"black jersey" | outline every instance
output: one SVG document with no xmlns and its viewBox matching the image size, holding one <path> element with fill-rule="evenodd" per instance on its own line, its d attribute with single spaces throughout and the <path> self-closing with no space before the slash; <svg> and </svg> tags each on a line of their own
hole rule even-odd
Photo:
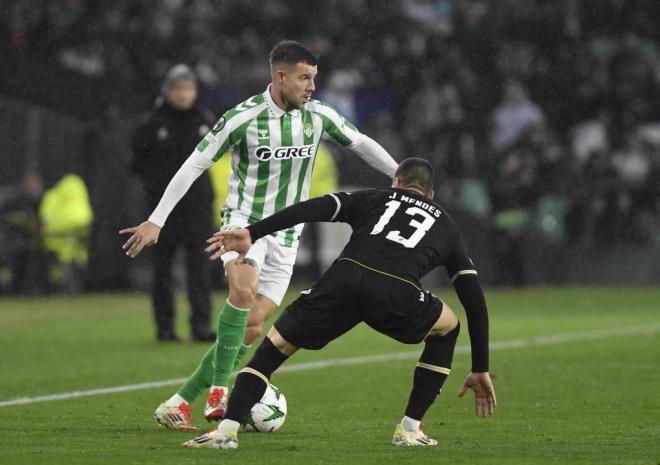
<svg viewBox="0 0 660 465">
<path fill-rule="evenodd" d="M 376 269 L 418 282 L 420 278 L 438 266 L 444 266 L 452 279 L 462 274 L 476 274 L 473 263 L 468 256 L 460 233 L 452 218 L 441 205 L 422 195 L 407 189 L 384 188 L 358 191 L 353 193 L 342 193 L 330 194 L 338 201 L 338 208 L 334 220 L 350 224 L 353 230 L 350 240 L 342 252 L 341 257 L 349 258 Z"/>
<path fill-rule="evenodd" d="M 445 266 L 466 312 L 472 350 L 472 372 L 488 372 L 488 317 L 484 296 L 476 276 L 477 272 L 467 252 L 457 226 L 444 208 L 430 199 L 409 189 L 383 188 L 364 190 L 352 193 L 336 193 L 302 202 L 288 207 L 275 214 L 247 227 L 254 242 L 267 235 L 303 222 L 334 221 L 347 222 L 353 229 L 353 234 L 338 260 L 352 260 L 361 266 L 411 282 L 417 287 L 420 278 L 437 266 Z"/>
</svg>

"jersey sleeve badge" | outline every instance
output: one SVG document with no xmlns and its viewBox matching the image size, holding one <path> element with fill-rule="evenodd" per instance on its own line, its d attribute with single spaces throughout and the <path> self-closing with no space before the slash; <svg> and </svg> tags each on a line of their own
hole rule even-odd
<svg viewBox="0 0 660 465">
<path fill-rule="evenodd" d="M 219 132 L 224 128 L 226 121 L 224 117 L 224 116 L 220 118 L 213 127 L 211 131 L 213 134 L 217 134 Z"/>
</svg>

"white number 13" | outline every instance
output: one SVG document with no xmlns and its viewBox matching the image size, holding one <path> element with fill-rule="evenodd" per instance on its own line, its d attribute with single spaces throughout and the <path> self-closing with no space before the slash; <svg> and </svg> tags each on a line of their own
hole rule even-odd
<svg viewBox="0 0 660 465">
<path fill-rule="evenodd" d="M 406 238 L 400 236 L 400 231 L 396 230 L 392 230 L 386 235 L 386 239 L 399 243 L 408 248 L 413 248 L 419 243 L 426 233 L 436 221 L 429 213 L 418 207 L 413 206 L 408 208 L 405 212 L 409 216 L 414 217 L 418 215 L 424 218 L 422 222 L 412 218 L 409 225 L 416 229 L 410 237 Z M 376 235 L 382 232 L 402 203 L 393 199 L 386 203 L 387 208 L 374 227 L 370 234 Z"/>
</svg>

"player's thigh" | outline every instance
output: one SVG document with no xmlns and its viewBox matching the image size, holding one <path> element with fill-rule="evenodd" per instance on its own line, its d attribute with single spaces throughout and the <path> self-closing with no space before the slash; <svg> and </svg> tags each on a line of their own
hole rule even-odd
<svg viewBox="0 0 660 465">
<path fill-rule="evenodd" d="M 293 271 L 297 253 L 297 248 L 282 246 L 279 242 L 280 239 L 270 236 L 260 239 L 266 241 L 266 252 L 259 278 L 259 282 L 257 290 L 258 294 L 272 301 L 276 306 L 280 305 L 288 289 Z"/>
<path fill-rule="evenodd" d="M 414 283 L 398 278 L 366 270 L 363 281 L 363 296 L 362 309 L 364 321 L 375 330 L 400 342 L 408 344 L 415 344 L 421 342 L 429 332 L 441 314 L 443 307 L 443 303 L 429 292 L 422 289 Z"/>
<path fill-rule="evenodd" d="M 266 251 L 263 243 L 259 239 L 249 250 L 244 259 L 240 260 L 235 252 L 231 252 L 222 256 L 228 283 L 230 290 L 242 289 L 256 291 L 259 280 L 259 275 L 263 266 Z"/>
<path fill-rule="evenodd" d="M 360 279 L 360 270 L 353 266 L 335 262 L 317 283 L 305 291 L 290 305 L 286 309 L 273 325 L 285 340 L 294 346 L 311 350 L 318 350 L 350 330 L 361 321 L 361 315 L 359 309 L 359 296 L 358 291 Z"/>
<path fill-rule="evenodd" d="M 249 262 L 244 262 L 240 263 L 236 260 L 228 263 L 225 267 L 230 294 L 234 292 L 248 292 L 254 294 L 256 291 L 258 285 L 259 269 L 257 265 Z"/>
<path fill-rule="evenodd" d="M 453 310 L 444 302 L 442 302 L 442 311 L 439 317 L 427 335 L 438 335 L 443 336 L 445 335 L 456 327 L 458 323 L 458 319 Z"/>
</svg>

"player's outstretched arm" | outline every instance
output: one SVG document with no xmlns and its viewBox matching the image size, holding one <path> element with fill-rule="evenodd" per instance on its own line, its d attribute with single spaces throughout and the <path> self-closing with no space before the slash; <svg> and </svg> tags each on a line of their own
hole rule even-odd
<svg viewBox="0 0 660 465">
<path fill-rule="evenodd" d="M 354 151 L 369 165 L 391 178 L 394 177 L 398 164 L 387 151 L 380 144 L 364 134 L 360 133 L 357 128 L 343 117 L 334 109 L 324 103 L 320 103 L 316 104 L 312 103 L 310 107 L 313 112 L 317 112 L 323 116 L 324 128 L 328 135 L 340 144 L 348 147 Z"/>
<path fill-rule="evenodd" d="M 148 219 L 148 221 L 161 227 L 164 225 L 170 213 L 187 192 L 195 180 L 207 169 L 214 163 L 211 158 L 194 150 L 170 181 L 158 204 Z"/>
<path fill-rule="evenodd" d="M 249 249 L 250 245 L 262 237 L 278 231 L 284 230 L 301 223 L 328 221 L 332 221 L 335 217 L 340 208 L 339 200 L 336 195 L 332 194 L 315 198 L 292 205 L 274 214 L 243 229 L 219 231 L 206 241 L 210 244 L 205 250 L 213 253 L 210 259 L 215 260 L 223 254 L 230 251 L 236 251 L 243 256 Z"/>
<path fill-rule="evenodd" d="M 138 226 L 128 228 L 120 230 L 118 234 L 132 234 L 122 247 L 128 257 L 134 258 L 146 247 L 156 244 L 158 240 L 161 229 L 161 227 L 149 221 L 146 221 Z"/>
<path fill-rule="evenodd" d="M 459 397 L 463 397 L 466 392 L 470 389 L 474 391 L 475 395 L 475 415 L 484 417 L 493 415 L 496 404 L 496 397 L 494 388 L 488 372 L 471 373 L 466 379 L 458 394 Z"/>
<path fill-rule="evenodd" d="M 352 145 L 351 149 L 355 151 L 367 164 L 391 178 L 394 177 L 398 164 L 392 157 L 379 143 L 364 134 L 360 141 Z"/>
</svg>

